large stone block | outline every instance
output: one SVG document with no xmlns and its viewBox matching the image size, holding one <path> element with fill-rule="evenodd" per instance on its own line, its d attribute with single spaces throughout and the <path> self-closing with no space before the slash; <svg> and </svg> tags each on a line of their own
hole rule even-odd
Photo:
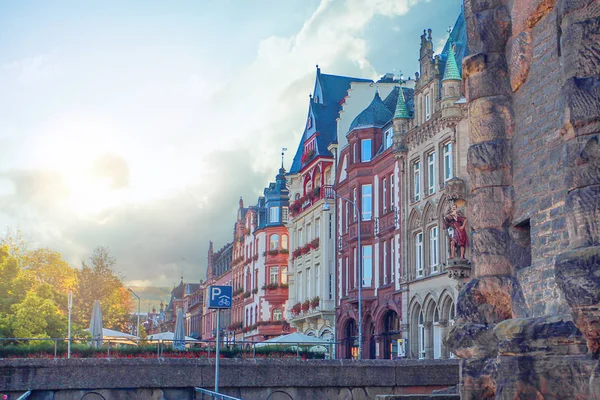
<svg viewBox="0 0 600 400">
<path fill-rule="evenodd" d="M 508 61 L 508 65 L 510 77 L 510 82 L 513 92 L 516 92 L 527 79 L 531 65 L 533 55 L 532 38 L 530 31 L 523 31 L 514 38 L 510 39 L 507 46 Z"/>
<path fill-rule="evenodd" d="M 600 19 L 597 17 L 571 24 L 563 28 L 563 33 L 561 37 L 561 44 L 564 76 L 568 77 L 577 77 L 582 78 L 590 76 L 598 75 L 600 71 Z"/>
<path fill-rule="evenodd" d="M 549 316 L 538 318 L 515 318 L 498 323 L 493 330 L 498 340 L 499 352 L 500 356 L 518 356 L 525 355 L 534 356 L 587 354 L 587 348 L 586 339 L 572 321 L 570 316 L 564 315 L 560 316 Z"/>
<path fill-rule="evenodd" d="M 466 77 L 465 86 L 466 97 L 469 102 L 478 98 L 502 95 L 509 96 L 512 92 L 509 82 L 508 70 L 504 53 L 479 53 L 463 58 L 463 76 Z"/>
<path fill-rule="evenodd" d="M 471 182 L 471 186 L 472 190 L 483 187 L 490 186 L 504 186 L 512 184 L 511 154 L 510 149 L 510 142 L 506 140 L 495 140 L 472 145 L 469 147 L 467 155 L 467 169 Z"/>
<path fill-rule="evenodd" d="M 476 13 L 482 11 L 499 7 L 507 5 L 508 0 L 465 0 L 465 11 L 469 10 L 469 14 Z"/>
<path fill-rule="evenodd" d="M 515 36 L 526 30 L 530 29 L 538 23 L 540 19 L 546 15 L 550 10 L 549 6 L 553 6 L 556 0 L 530 0 L 526 1 L 515 1 L 511 9 L 512 34 Z"/>
<path fill-rule="evenodd" d="M 467 19 L 467 31 L 469 43 L 469 47 L 472 52 L 502 52 L 508 38 L 510 30 L 510 15 L 506 6 L 500 6 L 495 8 L 487 9 L 472 13 Z"/>
<path fill-rule="evenodd" d="M 591 137 L 582 137 L 570 141 L 567 146 L 568 159 L 566 164 L 571 165 L 569 177 L 569 182 L 567 188 L 571 190 L 576 188 L 600 184 L 600 135 L 596 135 Z"/>
<path fill-rule="evenodd" d="M 504 139 L 512 137 L 513 133 L 513 121 L 510 100 L 507 96 L 495 96 L 476 99 L 470 102 L 468 106 L 469 112 L 470 144 L 476 144 L 487 141 Z"/>
<path fill-rule="evenodd" d="M 491 400 L 496 399 L 496 394 L 497 386 L 496 382 L 497 376 L 497 367 L 498 363 L 497 358 L 489 358 L 487 359 L 474 359 L 462 360 L 461 365 L 461 382 L 459 386 L 459 390 L 462 400 Z"/>
<path fill-rule="evenodd" d="M 563 127 L 563 133 L 570 137 L 577 136 L 581 136 L 600 132 L 600 76 L 592 76 L 594 77 L 582 78 L 573 77 L 567 80 L 562 89 L 562 100 L 564 104 Z"/>
<path fill-rule="evenodd" d="M 511 276 L 486 276 L 474 278 L 464 285 L 460 292 L 457 302 L 457 309 L 458 323 L 463 324 L 469 323 L 485 325 L 498 323 L 507 319 L 519 317 L 526 317 L 528 313 L 521 289 L 515 278 Z"/>
<path fill-rule="evenodd" d="M 494 333 L 493 327 L 489 325 L 467 323 L 465 324 L 458 324 L 449 328 L 443 340 L 445 345 L 455 354 L 460 358 L 479 359 L 491 357 L 495 357 L 498 352 L 498 340 Z"/>
<path fill-rule="evenodd" d="M 469 209 L 468 220 L 473 230 L 477 230 L 487 228 L 497 228 L 507 226 L 510 220 L 513 206 L 513 190 L 512 186 L 503 186 L 501 187 L 486 187 L 473 190 L 469 205 Z"/>
<path fill-rule="evenodd" d="M 571 248 L 600 245 L 600 185 L 593 185 L 579 188 L 571 191 L 568 195 L 566 205 L 568 212 L 568 225 Z"/>
<path fill-rule="evenodd" d="M 521 356 L 519 357 L 499 357 L 497 368 L 497 391 L 496 400 L 531 399 L 587 399 L 594 400 L 598 399 L 598 393 L 591 393 L 589 387 L 589 378 L 596 362 L 584 356 L 551 356 L 541 357 Z"/>
<path fill-rule="evenodd" d="M 574 323 L 585 336 L 587 340 L 589 350 L 594 354 L 600 354 L 600 246 L 595 246 L 571 250 L 564 253 L 557 257 L 556 264 L 556 278 L 571 309 Z"/>
</svg>

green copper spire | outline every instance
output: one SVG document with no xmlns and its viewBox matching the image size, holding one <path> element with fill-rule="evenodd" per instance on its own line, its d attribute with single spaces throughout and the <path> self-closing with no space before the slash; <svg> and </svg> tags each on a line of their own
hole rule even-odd
<svg viewBox="0 0 600 400">
<path fill-rule="evenodd" d="M 399 91 L 399 93 L 395 111 L 394 118 L 395 119 L 408 119 L 410 118 L 407 106 L 404 97 L 403 90 L 400 86 Z"/>
<path fill-rule="evenodd" d="M 444 74 L 442 81 L 451 80 L 461 80 L 461 76 L 460 76 L 457 64 L 452 46 L 452 38 L 450 37 L 448 41 L 449 46 L 448 47 L 448 56 L 445 69 Z"/>
</svg>

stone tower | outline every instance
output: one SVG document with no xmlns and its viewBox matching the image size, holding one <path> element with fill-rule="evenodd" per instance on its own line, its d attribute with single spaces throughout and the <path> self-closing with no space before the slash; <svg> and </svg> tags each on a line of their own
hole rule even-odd
<svg viewBox="0 0 600 400">
<path fill-rule="evenodd" d="M 467 158 L 471 189 L 469 218 L 473 229 L 473 278 L 461 290 L 457 304 L 457 324 L 448 331 L 445 342 L 462 359 L 460 392 L 463 399 L 596 399 L 600 398 L 600 278 L 600 2 L 596 0 L 464 0 L 471 55 L 463 60 L 463 75 L 469 112 L 470 146 Z"/>
</svg>

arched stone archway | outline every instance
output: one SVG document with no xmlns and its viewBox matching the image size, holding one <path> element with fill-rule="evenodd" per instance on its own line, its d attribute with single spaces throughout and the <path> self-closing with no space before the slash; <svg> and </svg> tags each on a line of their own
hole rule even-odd
<svg viewBox="0 0 600 400">
<path fill-rule="evenodd" d="M 349 318 L 343 326 L 343 336 L 341 342 L 341 349 L 340 353 L 343 358 L 350 359 L 357 358 L 358 354 L 358 327 L 354 319 Z"/>
<path fill-rule="evenodd" d="M 402 335 L 400 325 L 400 319 L 397 313 L 393 310 L 389 310 L 382 316 L 382 324 L 383 328 L 381 333 L 382 337 L 382 359 L 392 359 L 397 358 L 399 354 L 402 354 L 404 349 L 398 349 L 399 344 L 398 339 L 402 339 Z"/>
</svg>

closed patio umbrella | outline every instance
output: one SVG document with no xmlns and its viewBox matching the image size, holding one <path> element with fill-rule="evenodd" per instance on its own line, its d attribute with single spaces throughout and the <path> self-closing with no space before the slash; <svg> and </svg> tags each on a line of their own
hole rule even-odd
<svg viewBox="0 0 600 400">
<path fill-rule="evenodd" d="M 186 344 L 185 340 L 184 317 L 182 309 L 178 309 L 177 313 L 175 329 L 173 340 L 173 347 L 179 350 L 183 350 Z"/>
<path fill-rule="evenodd" d="M 101 311 L 100 304 L 99 300 L 95 300 L 92 312 L 90 323 L 90 327 L 89 329 L 92 336 L 93 342 L 93 346 L 97 348 L 102 345 L 103 331 L 102 313 Z"/>
</svg>

